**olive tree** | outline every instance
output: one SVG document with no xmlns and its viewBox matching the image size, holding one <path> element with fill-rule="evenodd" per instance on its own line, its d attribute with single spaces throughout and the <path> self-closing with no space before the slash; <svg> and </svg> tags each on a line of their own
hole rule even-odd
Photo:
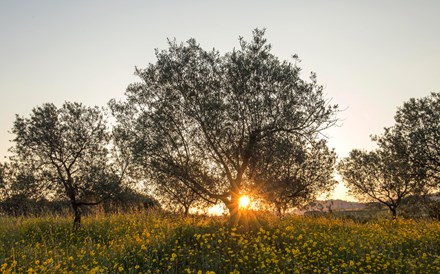
<svg viewBox="0 0 440 274">
<path fill-rule="evenodd" d="M 421 196 L 432 194 L 439 190 L 440 184 L 440 93 L 432 93 L 431 95 L 418 99 L 412 98 L 399 107 L 395 116 L 395 125 L 384 129 L 383 135 L 373 136 L 371 140 L 376 141 L 378 146 L 376 150 L 369 152 L 357 150 L 353 150 L 348 157 L 339 163 L 339 170 L 345 181 L 352 192 L 362 197 L 367 197 L 387 205 L 395 218 L 396 210 L 404 198 L 410 196 Z M 427 203 L 432 201 L 428 198 Z"/>
<path fill-rule="evenodd" d="M 392 136 L 389 141 L 396 145 L 404 146 L 407 152 L 407 156 L 412 165 L 425 171 L 426 178 L 431 183 L 427 183 L 432 187 L 435 187 L 438 192 L 440 185 L 440 93 L 433 93 L 428 96 L 416 99 L 412 98 L 406 102 L 398 110 L 395 116 L 395 125 L 388 130 Z"/>
<path fill-rule="evenodd" d="M 108 159 L 108 150 L 107 146 L 110 138 L 105 120 L 101 110 L 97 107 L 87 107 L 79 103 L 66 102 L 59 108 L 50 103 L 34 108 L 28 118 L 17 116 L 12 131 L 15 136 L 14 141 L 15 145 L 11 150 L 14 154 L 11 160 L 30 169 L 39 186 L 38 191 L 62 196 L 69 199 L 74 215 L 74 225 L 79 226 L 81 219 L 81 210 L 83 206 L 100 204 L 104 199 L 112 196 L 119 188 L 120 178 L 118 174 L 113 171 Z"/>
<path fill-rule="evenodd" d="M 324 98 L 322 86 L 318 85 L 314 73 L 309 82 L 300 78 L 300 70 L 294 57 L 295 62 L 281 61 L 271 53 L 271 46 L 264 37 L 264 31 L 256 29 L 253 33 L 253 38 L 249 43 L 240 37 L 240 47 L 222 55 L 216 50 L 206 51 L 192 38 L 182 45 L 170 40 L 168 49 L 156 52 L 157 61 L 148 65 L 145 69 L 136 68 L 136 75 L 140 78 L 140 82 L 129 85 L 126 91 L 126 101 L 121 102 L 111 101 L 110 105 L 120 125 L 130 131 L 133 138 L 133 153 L 135 161 L 144 167 L 177 179 L 194 193 L 212 202 L 219 200 L 223 202 L 230 212 L 231 220 L 237 222 L 240 196 L 253 182 L 251 163 L 255 166 L 262 166 L 257 151 L 269 141 L 278 142 L 283 139 L 295 139 L 301 136 L 306 140 L 312 141 L 318 138 L 318 133 L 334 124 L 337 106 L 330 105 L 328 100 Z"/>
<path fill-rule="evenodd" d="M 388 207 L 391 213 L 393 218 L 397 218 L 397 209 L 401 203 L 402 199 L 414 193 L 418 188 L 418 183 L 414 178 L 408 163 L 392 157 L 388 152 L 379 149 L 374 151 L 364 151 L 355 149 L 350 152 L 349 156 L 342 160 L 338 165 L 338 169 L 345 183 L 352 195 L 368 200 L 376 201 Z"/>
<path fill-rule="evenodd" d="M 395 124 L 391 127 L 385 129 L 385 134 L 376 140 L 384 147 L 387 147 L 389 152 L 394 158 L 398 156 L 405 161 L 412 172 L 412 176 L 418 183 L 417 191 L 412 192 L 413 200 L 419 200 L 423 202 L 418 205 L 426 206 L 431 216 L 440 216 L 439 204 L 435 197 L 440 190 L 440 93 L 431 93 L 430 95 L 420 98 L 412 98 L 399 107 L 395 116 Z"/>
</svg>

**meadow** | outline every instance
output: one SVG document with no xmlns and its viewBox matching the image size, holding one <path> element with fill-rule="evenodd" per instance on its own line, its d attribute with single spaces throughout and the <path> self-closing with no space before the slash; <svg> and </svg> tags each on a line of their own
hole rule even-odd
<svg viewBox="0 0 440 274">
<path fill-rule="evenodd" d="M 405 220 L 392 221 L 386 220 L 368 222 L 364 224 L 342 219 L 299 217 L 292 216 L 280 218 L 267 214 L 258 217 L 258 223 L 246 230 L 229 227 L 225 217 L 180 216 L 154 212 L 85 217 L 79 230 L 72 230 L 72 218 L 51 216 L 36 218 L 0 217 L 0 273 L 204 273 L 411 273 L 440 273 L 440 222 Z"/>
</svg>

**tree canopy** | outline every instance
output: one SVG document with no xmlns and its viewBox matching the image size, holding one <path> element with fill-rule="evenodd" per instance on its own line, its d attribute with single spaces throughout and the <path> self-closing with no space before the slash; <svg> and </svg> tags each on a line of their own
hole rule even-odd
<svg viewBox="0 0 440 274">
<path fill-rule="evenodd" d="M 438 191 L 440 186 L 439 174 L 440 158 L 440 94 L 433 93 L 429 96 L 418 99 L 412 98 L 397 110 L 395 117 L 395 125 L 385 129 L 383 135 L 373 136 L 372 139 L 377 142 L 378 148 L 372 152 L 353 150 L 348 157 L 341 161 L 338 168 L 351 192 L 359 197 L 366 197 L 380 202 L 388 206 L 395 217 L 397 209 L 403 198 L 412 195 L 421 195 Z"/>
<path fill-rule="evenodd" d="M 75 215 L 74 224 L 79 225 L 81 218 L 81 206 L 97 204 L 117 190 L 120 182 L 119 178 L 112 168 L 108 161 L 108 145 L 110 137 L 104 117 L 99 108 L 86 107 L 82 104 L 66 102 L 60 109 L 53 104 L 44 104 L 33 109 L 28 119 L 17 115 L 12 131 L 16 135 L 14 139 L 15 145 L 12 149 L 14 155 L 12 159 L 17 166 L 31 172 L 32 183 L 38 183 L 38 191 L 47 195 L 61 195 L 69 199 Z M 26 183 L 30 180 L 21 180 Z"/>
<path fill-rule="evenodd" d="M 389 130 L 392 136 L 391 143 L 405 147 L 409 160 L 413 166 L 423 170 L 426 176 L 438 190 L 440 186 L 440 93 L 432 93 L 431 95 L 421 98 L 412 98 L 406 102 L 398 110 L 395 116 L 396 125 Z"/>
<path fill-rule="evenodd" d="M 238 200 L 245 190 L 249 191 L 258 173 L 257 168 L 262 167 L 270 157 L 260 157 L 260 152 L 269 149 L 268 143 L 275 144 L 290 141 L 301 146 L 314 143 L 319 138 L 318 133 L 335 124 L 337 107 L 330 104 L 324 97 L 323 88 L 317 84 L 316 77 L 313 73 L 309 82 L 300 78 L 300 69 L 295 62 L 281 61 L 271 53 L 271 46 L 264 37 L 264 31 L 256 29 L 253 33 L 253 38 L 249 43 L 240 37 L 240 47 L 222 55 L 217 50 L 206 51 L 192 38 L 182 45 L 170 40 L 168 49 L 156 52 L 157 61 L 143 69 L 136 68 L 136 74 L 142 81 L 129 85 L 126 91 L 126 101 L 122 102 L 111 101 L 110 106 L 117 118 L 119 127 L 125 129 L 132 137 L 133 157 L 138 164 L 178 180 L 193 192 L 211 202 L 222 201 L 229 210 L 231 215 L 236 217 L 238 213 Z M 293 142 L 300 138 L 301 142 Z M 276 145 L 270 147 L 276 149 Z"/>
<path fill-rule="evenodd" d="M 300 206 L 315 199 L 319 194 L 323 194 L 331 190 L 338 182 L 333 179 L 334 167 L 336 160 L 336 153 L 332 150 L 328 149 L 325 140 L 314 141 L 308 143 L 302 138 L 295 139 L 291 138 L 274 142 L 270 141 L 264 151 L 260 153 L 259 159 L 265 156 L 264 160 L 259 160 L 258 163 L 263 165 L 256 168 L 255 182 L 254 189 L 258 190 L 268 203 L 273 205 L 279 214 L 284 213 L 288 208 Z"/>
<path fill-rule="evenodd" d="M 403 158 L 396 157 L 388 151 L 383 149 L 378 149 L 370 152 L 355 149 L 350 152 L 349 156 L 342 160 L 338 165 L 338 169 L 351 193 L 357 197 L 379 202 L 387 206 L 395 219 L 397 215 L 397 208 L 401 203 L 403 198 L 415 193 L 418 190 L 419 184 L 415 178 L 409 165 Z"/>
</svg>

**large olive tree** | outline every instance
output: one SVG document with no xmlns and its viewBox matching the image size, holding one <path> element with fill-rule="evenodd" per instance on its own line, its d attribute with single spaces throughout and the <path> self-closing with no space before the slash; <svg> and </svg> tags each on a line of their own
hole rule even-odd
<svg viewBox="0 0 440 274">
<path fill-rule="evenodd" d="M 305 140 L 314 141 L 320 131 L 334 124 L 337 107 L 330 105 L 328 100 L 324 98 L 322 86 L 317 85 L 316 78 L 313 73 L 310 82 L 300 78 L 300 69 L 295 62 L 281 61 L 271 53 L 271 46 L 267 43 L 262 30 L 255 30 L 250 43 L 240 37 L 240 47 L 222 55 L 217 50 L 205 51 L 193 38 L 182 45 L 170 40 L 168 50 L 156 51 L 157 61 L 144 69 L 136 69 L 136 75 L 140 77 L 140 82 L 131 84 L 126 91 L 126 102 L 111 101 L 110 105 L 116 115 L 120 126 L 130 131 L 133 138 L 133 152 L 136 162 L 148 169 L 174 177 L 195 193 L 213 202 L 220 199 L 229 210 L 232 220 L 237 220 L 240 196 L 253 182 L 255 173 L 252 167 L 261 166 L 265 158 L 259 158 L 258 152 L 262 146 L 266 146 L 269 139 L 273 142 L 278 142 L 284 139 L 296 139 L 300 137 Z"/>
</svg>

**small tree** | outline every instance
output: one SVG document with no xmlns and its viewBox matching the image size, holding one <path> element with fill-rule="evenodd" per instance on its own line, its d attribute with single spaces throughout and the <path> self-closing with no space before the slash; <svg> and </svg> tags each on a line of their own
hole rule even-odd
<svg viewBox="0 0 440 274">
<path fill-rule="evenodd" d="M 74 215 L 74 225 L 79 226 L 81 219 L 81 206 L 100 204 L 102 200 L 111 196 L 113 192 L 118 191 L 120 179 L 113 171 L 108 162 L 108 151 L 106 147 L 109 141 L 109 135 L 107 131 L 106 122 L 101 111 L 96 107 L 92 108 L 86 107 L 81 104 L 65 102 L 60 109 L 52 104 L 44 104 L 33 109 L 29 118 L 17 116 L 12 131 L 16 136 L 14 140 L 16 146 L 11 149 L 14 154 L 12 160 L 21 165 L 28 165 L 40 186 L 40 193 L 45 189 L 49 190 L 54 194 L 60 194 L 69 199 Z"/>
<path fill-rule="evenodd" d="M 431 95 L 420 99 L 411 99 L 399 108 L 395 116 L 395 125 L 386 129 L 381 136 L 373 136 L 372 139 L 377 142 L 379 148 L 371 152 L 353 150 L 348 157 L 340 163 L 339 170 L 352 192 L 361 196 L 367 196 L 388 206 L 395 217 L 397 208 L 403 198 L 410 195 L 425 196 L 427 204 L 433 204 L 429 197 L 440 189 L 440 93 L 432 93 Z"/>
<path fill-rule="evenodd" d="M 226 205 L 235 224 L 238 220 L 239 198 L 252 183 L 251 162 L 256 166 L 264 166 L 255 162 L 265 160 L 258 158 L 258 149 L 270 139 L 275 142 L 285 138 L 295 138 L 302 136 L 308 140 L 315 140 L 320 131 L 333 125 L 335 121 L 336 106 L 331 106 L 323 95 L 323 88 L 316 83 L 316 77 L 312 75 L 310 83 L 299 78 L 300 68 L 287 61 L 282 62 L 271 53 L 271 46 L 267 43 L 262 30 L 255 30 L 252 41 L 247 42 L 240 37 L 240 48 L 222 56 L 216 50 L 205 51 L 192 38 L 185 44 L 178 44 L 174 41 L 170 41 L 168 50 L 156 51 L 157 63 L 149 65 L 146 69 L 135 69 L 142 82 L 130 85 L 126 90 L 127 102 L 118 103 L 113 100 L 110 104 L 117 118 L 120 127 L 126 128 L 132 137 L 133 156 L 136 162 L 146 168 L 178 180 L 194 193 L 210 201 L 220 200 Z"/>
<path fill-rule="evenodd" d="M 358 150 L 354 150 L 350 152 L 349 156 L 341 161 L 338 166 L 338 170 L 351 193 L 355 196 L 369 200 L 380 202 L 388 207 L 394 219 L 397 218 L 397 209 L 401 203 L 402 199 L 418 191 L 419 187 L 418 181 L 415 178 L 411 168 L 405 160 L 397 155 L 390 154 L 390 151 L 378 149 L 370 152 Z"/>
</svg>

